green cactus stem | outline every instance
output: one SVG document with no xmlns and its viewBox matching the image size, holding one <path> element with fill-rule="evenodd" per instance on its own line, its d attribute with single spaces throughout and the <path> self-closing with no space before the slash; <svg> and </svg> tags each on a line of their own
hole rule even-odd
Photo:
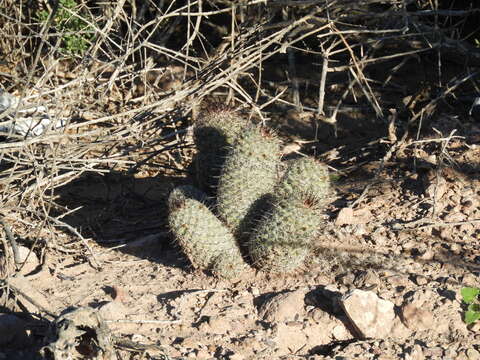
<svg viewBox="0 0 480 360">
<path fill-rule="evenodd" d="M 280 162 L 280 141 L 272 131 L 262 126 L 251 126 L 243 131 L 238 137 L 228 153 L 221 172 L 217 193 L 217 208 L 219 215 L 236 236 L 240 230 L 240 226 L 256 201 L 267 194 L 271 192 L 277 180 L 277 168 Z"/>
<path fill-rule="evenodd" d="M 209 270 L 214 269 L 217 275 L 227 277 L 231 277 L 235 274 L 242 272 L 246 265 L 243 260 L 240 251 L 232 234 L 227 228 L 210 210 L 205 204 L 198 200 L 199 191 L 190 186 L 175 188 L 169 196 L 169 226 L 176 240 L 194 267 L 198 269 Z"/>
</svg>

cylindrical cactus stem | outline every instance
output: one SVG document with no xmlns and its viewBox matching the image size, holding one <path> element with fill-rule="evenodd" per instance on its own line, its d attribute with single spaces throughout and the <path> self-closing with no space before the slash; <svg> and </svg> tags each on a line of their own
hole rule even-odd
<svg viewBox="0 0 480 360">
<path fill-rule="evenodd" d="M 315 198 L 308 195 L 297 194 L 295 198 L 287 199 L 277 197 L 270 212 L 261 219 L 251 235 L 249 242 L 249 253 L 254 266 L 268 272 L 277 273 L 288 273 L 302 265 L 311 248 L 311 244 L 317 234 L 322 221 L 317 210 L 318 202 Z"/>
<path fill-rule="evenodd" d="M 176 240 L 194 267 L 198 269 L 209 270 L 213 270 L 218 276 L 231 277 L 245 269 L 245 264 L 237 244 L 234 237 L 227 227 L 219 220 L 201 200 L 200 193 L 191 186 L 175 188 L 170 195 L 169 200 L 169 226 Z"/>
<path fill-rule="evenodd" d="M 329 173 L 326 166 L 311 158 L 306 157 L 289 161 L 284 175 L 273 191 L 274 200 L 271 210 L 259 222 L 251 236 L 248 244 L 250 256 L 255 266 L 269 272 L 280 273 L 293 271 L 301 265 L 311 250 L 311 243 L 315 238 L 323 222 L 322 212 L 327 202 L 330 189 Z"/>
<path fill-rule="evenodd" d="M 277 197 L 281 197 L 287 199 L 297 198 L 299 196 L 303 197 L 306 195 L 313 197 L 317 200 L 324 203 L 328 197 L 331 188 L 330 185 L 329 175 L 327 166 L 317 161 L 311 157 L 304 157 L 287 161 L 286 171 L 279 183 L 276 187 L 274 192 Z"/>
<path fill-rule="evenodd" d="M 248 220 L 245 218 L 257 200 L 271 192 L 277 180 L 277 168 L 280 162 L 280 142 L 276 135 L 270 129 L 257 125 L 245 129 L 237 138 L 227 154 L 226 159 L 221 171 L 217 193 L 217 209 L 219 215 L 236 235 L 241 231 L 241 223 Z"/>
<path fill-rule="evenodd" d="M 247 125 L 247 121 L 243 119 L 240 115 L 231 109 L 225 106 L 216 105 L 210 109 L 200 114 L 194 125 L 194 141 L 197 147 L 198 152 L 194 160 L 195 166 L 196 180 L 200 188 L 209 193 L 213 194 L 217 186 L 220 173 L 223 164 L 229 147 L 233 144 L 234 140 L 241 131 Z"/>
</svg>

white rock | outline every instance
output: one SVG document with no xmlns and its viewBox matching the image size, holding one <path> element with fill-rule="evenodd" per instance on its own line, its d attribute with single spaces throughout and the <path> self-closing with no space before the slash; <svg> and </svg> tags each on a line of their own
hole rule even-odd
<svg viewBox="0 0 480 360">
<path fill-rule="evenodd" d="M 344 295 L 341 300 L 341 305 L 352 324 L 358 332 L 361 338 L 384 338 L 389 335 L 392 328 L 395 316 L 394 305 L 392 302 L 379 298 L 376 294 L 370 291 L 366 291 L 355 289 Z"/>
</svg>

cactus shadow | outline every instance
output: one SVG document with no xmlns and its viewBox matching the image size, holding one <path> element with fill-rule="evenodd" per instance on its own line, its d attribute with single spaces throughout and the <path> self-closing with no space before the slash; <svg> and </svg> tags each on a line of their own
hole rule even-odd
<svg viewBox="0 0 480 360">
<path fill-rule="evenodd" d="M 185 177 L 156 176 L 147 178 L 138 178 L 127 173 L 111 172 L 104 174 L 87 174 L 61 187 L 56 190 L 57 202 L 61 207 L 55 216 L 71 211 L 60 220 L 71 228 L 76 229 L 81 236 L 87 239 L 92 239 L 107 251 L 109 249 L 158 263 L 169 267 L 186 268 L 190 266 L 188 261 L 173 241 L 173 238 L 168 230 L 168 196 L 174 187 L 190 183 L 189 179 Z M 71 237 L 72 232 L 62 225 L 60 228 Z"/>
<path fill-rule="evenodd" d="M 274 195 L 269 193 L 262 196 L 251 205 L 246 215 L 241 221 L 237 230 L 234 235 L 237 240 L 237 243 L 244 259 L 248 264 L 253 265 L 253 261 L 249 254 L 249 240 L 252 233 L 261 219 L 273 209 L 273 203 Z"/>
<path fill-rule="evenodd" d="M 215 197 L 222 167 L 226 159 L 229 145 L 226 136 L 217 129 L 209 126 L 201 127 L 201 134 L 197 134 L 197 136 L 201 136 L 207 140 L 197 143 L 197 152 L 193 157 L 192 161 L 187 170 L 193 175 L 194 185 L 206 193 L 209 197 Z M 208 141 L 208 139 L 212 139 L 212 141 Z"/>
</svg>

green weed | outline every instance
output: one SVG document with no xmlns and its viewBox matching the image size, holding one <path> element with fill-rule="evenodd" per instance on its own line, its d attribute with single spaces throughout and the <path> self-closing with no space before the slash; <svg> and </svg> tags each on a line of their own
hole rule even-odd
<svg viewBox="0 0 480 360">
<path fill-rule="evenodd" d="M 461 293 L 463 300 L 468 306 L 465 316 L 464 320 L 467 325 L 471 324 L 480 319 L 480 288 L 469 287 L 465 287 L 461 289 Z"/>
<path fill-rule="evenodd" d="M 90 16 L 84 11 L 81 11 L 76 0 L 59 0 L 59 7 L 51 23 L 57 33 L 62 33 L 62 45 L 60 49 L 62 53 L 69 55 L 82 55 L 88 48 L 93 37 L 93 30 L 89 24 L 84 19 L 92 20 Z M 42 23 L 45 23 L 48 19 L 51 12 L 47 10 L 40 10 L 37 16 L 38 20 Z"/>
</svg>

